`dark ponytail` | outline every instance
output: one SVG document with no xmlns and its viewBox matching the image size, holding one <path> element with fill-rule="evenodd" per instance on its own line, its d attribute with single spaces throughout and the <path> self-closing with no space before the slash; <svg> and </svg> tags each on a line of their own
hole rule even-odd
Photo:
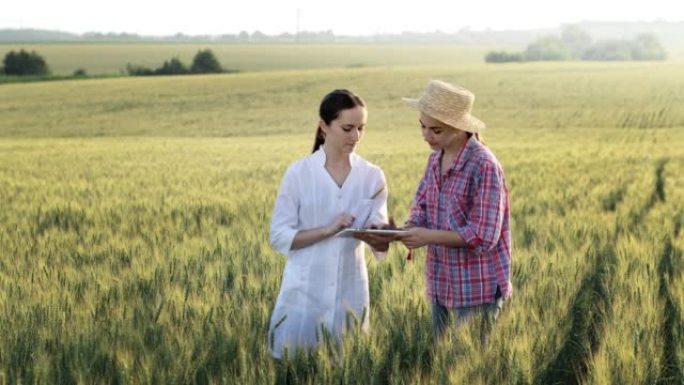
<svg viewBox="0 0 684 385">
<path fill-rule="evenodd" d="M 312 153 L 317 151 L 323 144 L 325 140 L 325 135 L 322 129 L 319 124 L 319 126 L 317 129 L 314 144 Z"/>
<path fill-rule="evenodd" d="M 365 103 L 361 97 L 350 91 L 345 89 L 336 89 L 325 96 L 321 102 L 319 109 L 319 118 L 328 125 L 334 120 L 338 118 L 339 114 L 342 110 L 351 109 L 360 106 L 365 107 Z M 312 152 L 316 152 L 325 141 L 325 134 L 319 124 L 317 128 L 314 144 Z"/>
</svg>

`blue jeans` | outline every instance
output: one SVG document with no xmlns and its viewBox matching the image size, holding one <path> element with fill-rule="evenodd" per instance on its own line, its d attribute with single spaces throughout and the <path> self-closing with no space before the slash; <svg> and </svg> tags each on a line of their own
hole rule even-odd
<svg viewBox="0 0 684 385">
<path fill-rule="evenodd" d="M 483 346 L 487 344 L 491 331 L 503 305 L 503 299 L 499 290 L 497 287 L 497 296 L 494 298 L 494 302 L 475 306 L 452 308 L 448 308 L 438 303 L 435 298 L 432 304 L 432 322 L 433 336 L 435 343 L 442 337 L 448 326 L 451 312 L 455 317 L 457 326 L 461 325 L 472 316 L 481 316 L 480 329 L 480 340 Z"/>
</svg>

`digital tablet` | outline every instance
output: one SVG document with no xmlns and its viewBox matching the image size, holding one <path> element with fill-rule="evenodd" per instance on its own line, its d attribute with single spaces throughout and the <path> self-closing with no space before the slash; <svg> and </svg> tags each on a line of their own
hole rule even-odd
<svg viewBox="0 0 684 385">
<path fill-rule="evenodd" d="M 365 234 L 388 235 L 401 235 L 406 233 L 408 231 L 401 229 L 367 229 L 351 228 L 347 228 L 342 230 L 335 234 L 335 236 L 348 237 L 352 236 L 356 234 Z"/>
</svg>

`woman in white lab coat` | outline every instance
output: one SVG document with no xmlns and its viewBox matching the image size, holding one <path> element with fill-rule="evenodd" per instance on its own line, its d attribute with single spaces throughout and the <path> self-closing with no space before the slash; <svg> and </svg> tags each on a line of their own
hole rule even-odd
<svg viewBox="0 0 684 385">
<path fill-rule="evenodd" d="M 355 150 L 365 130 L 367 113 L 364 101 L 349 90 L 335 90 L 324 97 L 319 108 L 320 121 L 312 154 L 290 165 L 283 178 L 275 203 L 270 231 L 270 244 L 287 258 L 279 294 L 270 322 L 268 341 L 273 357 L 281 359 L 287 350 L 291 356 L 297 348 L 308 349 L 318 346 L 327 334 L 338 344 L 350 320 L 356 319 L 364 331 L 368 330 L 370 312 L 368 278 L 363 244 L 359 239 L 334 235 L 346 227 L 360 227 L 383 226 L 387 221 L 387 191 L 384 174 L 381 169 L 357 155 Z M 385 257 L 389 244 L 366 239 L 378 260 Z"/>
</svg>

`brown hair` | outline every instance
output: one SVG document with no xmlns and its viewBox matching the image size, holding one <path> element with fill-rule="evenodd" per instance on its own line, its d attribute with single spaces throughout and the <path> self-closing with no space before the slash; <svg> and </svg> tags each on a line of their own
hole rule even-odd
<svg viewBox="0 0 684 385">
<path fill-rule="evenodd" d="M 319 109 L 319 116 L 322 121 L 329 125 L 334 120 L 338 118 L 339 114 L 342 110 L 351 109 L 358 106 L 366 107 L 365 103 L 361 97 L 350 91 L 345 89 L 336 89 L 326 95 L 321 102 Z M 316 152 L 325 141 L 325 136 L 320 124 L 317 128 L 314 144 L 312 152 Z"/>
<path fill-rule="evenodd" d="M 468 132 L 468 137 L 475 136 L 475 139 L 479 142 L 483 144 L 486 144 L 483 137 L 480 133 L 472 133 Z"/>
</svg>

